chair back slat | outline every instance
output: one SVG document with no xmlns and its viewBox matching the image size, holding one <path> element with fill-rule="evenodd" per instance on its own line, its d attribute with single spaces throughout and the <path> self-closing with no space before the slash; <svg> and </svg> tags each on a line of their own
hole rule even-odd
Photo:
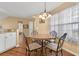
<svg viewBox="0 0 79 59">
<path fill-rule="evenodd" d="M 67 35 L 67 33 L 64 33 L 60 38 L 58 42 L 57 50 L 62 48 L 63 45 L 66 37 Z"/>
</svg>

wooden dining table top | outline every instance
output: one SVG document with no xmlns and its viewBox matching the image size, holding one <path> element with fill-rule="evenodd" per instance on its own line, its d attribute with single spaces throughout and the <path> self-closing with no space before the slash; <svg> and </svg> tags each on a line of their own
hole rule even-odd
<svg viewBox="0 0 79 59">
<path fill-rule="evenodd" d="M 36 39 L 43 40 L 47 40 L 55 38 L 54 36 L 47 34 L 40 34 L 36 35 L 31 35 L 27 37 L 32 37 L 30 38 L 35 39 L 38 40 Z"/>
</svg>

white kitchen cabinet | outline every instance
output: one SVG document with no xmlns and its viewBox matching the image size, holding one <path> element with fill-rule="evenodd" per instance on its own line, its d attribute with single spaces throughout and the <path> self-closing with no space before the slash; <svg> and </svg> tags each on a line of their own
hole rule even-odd
<svg viewBox="0 0 79 59">
<path fill-rule="evenodd" d="M 5 34 L 6 44 L 6 49 L 9 49 L 16 46 L 16 33 L 7 33 Z"/>
<path fill-rule="evenodd" d="M 16 47 L 16 32 L 9 32 L 11 33 L 6 33 L 0 34 L 0 53 L 4 52 L 14 47 Z"/>
<path fill-rule="evenodd" d="M 0 36 L 0 52 L 3 52 L 5 49 L 5 40 L 3 35 L 1 33 Z"/>
</svg>

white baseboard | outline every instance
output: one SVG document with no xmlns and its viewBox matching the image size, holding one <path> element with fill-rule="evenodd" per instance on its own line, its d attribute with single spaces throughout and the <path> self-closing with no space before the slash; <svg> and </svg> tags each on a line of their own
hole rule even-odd
<svg viewBox="0 0 79 59">
<path fill-rule="evenodd" d="M 70 49 L 64 48 L 63 49 L 76 56 L 79 56 L 79 54 L 76 53 L 69 50 Z"/>
</svg>

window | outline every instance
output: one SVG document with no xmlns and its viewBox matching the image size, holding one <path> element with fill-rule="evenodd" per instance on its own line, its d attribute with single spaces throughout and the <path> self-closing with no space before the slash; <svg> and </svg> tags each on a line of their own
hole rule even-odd
<svg viewBox="0 0 79 59">
<path fill-rule="evenodd" d="M 72 43 L 79 44 L 79 4 L 77 5 L 76 5 L 70 8 L 68 8 L 61 12 L 52 16 L 51 21 L 51 31 L 55 30 L 58 34 L 58 38 L 59 37 L 62 35 L 64 35 L 62 34 L 66 32 L 68 34 L 67 37 L 66 41 L 70 42 L 69 41 Z M 52 26 L 52 24 L 53 24 L 53 25 Z"/>
</svg>

